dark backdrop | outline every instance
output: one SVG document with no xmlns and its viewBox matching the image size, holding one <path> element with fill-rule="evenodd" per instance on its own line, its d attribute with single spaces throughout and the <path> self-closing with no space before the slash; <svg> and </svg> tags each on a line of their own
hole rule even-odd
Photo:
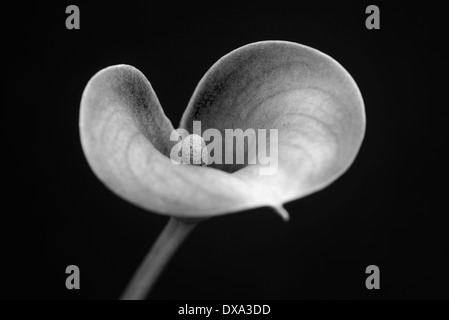
<svg viewBox="0 0 449 320">
<path fill-rule="evenodd" d="M 33 110 L 34 131 L 31 135 L 33 168 L 32 201 L 22 199 L 31 209 L 18 205 L 16 215 L 27 209 L 33 216 L 33 237 L 26 238 L 28 250 L 20 253 L 33 277 L 22 274 L 28 285 L 18 285 L 17 280 L 5 279 L 14 283 L 14 291 L 3 290 L 2 296 L 19 298 L 116 299 L 121 292 L 167 221 L 167 217 L 139 209 L 115 196 L 103 186 L 90 170 L 81 149 L 78 130 L 79 106 L 82 92 L 89 79 L 99 70 L 110 65 L 125 63 L 139 68 L 151 82 L 166 114 L 176 127 L 198 81 L 213 63 L 228 52 L 248 43 L 261 40 L 287 40 L 311 46 L 333 57 L 345 67 L 357 82 L 365 101 L 367 120 L 366 137 L 356 161 L 345 174 L 328 188 L 305 198 L 286 204 L 292 220 L 286 224 L 269 209 L 263 208 L 211 219 L 200 224 L 178 251 L 149 297 L 156 299 L 250 298 L 257 299 L 362 298 L 448 298 L 447 221 L 445 212 L 436 205 L 438 173 L 430 172 L 437 166 L 440 144 L 434 142 L 435 130 L 432 119 L 440 116 L 440 106 L 434 102 L 436 78 L 443 55 L 433 45 L 433 40 L 440 40 L 432 14 L 442 9 L 437 7 L 417 7 L 410 4 L 379 4 L 381 16 L 381 30 L 366 30 L 365 25 L 367 2 L 307 5 L 300 2 L 287 6 L 274 3 L 230 8 L 223 2 L 204 6 L 170 4 L 162 8 L 148 3 L 135 5 L 127 3 L 94 5 L 86 3 L 36 4 L 33 8 L 38 23 L 27 31 L 26 53 L 33 59 L 34 66 L 28 75 L 37 90 Z M 369 291 L 365 287 L 365 268 L 372 264 L 380 266 L 382 289 Z M 65 268 L 73 263 L 81 269 L 81 291 L 65 289 Z M 65 29 L 65 7 L 70 4 L 77 4 L 81 12 L 81 30 Z"/>
</svg>

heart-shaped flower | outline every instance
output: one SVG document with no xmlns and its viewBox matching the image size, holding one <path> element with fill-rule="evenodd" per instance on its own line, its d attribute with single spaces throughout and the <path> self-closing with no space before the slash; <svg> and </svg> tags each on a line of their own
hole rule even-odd
<svg viewBox="0 0 449 320">
<path fill-rule="evenodd" d="M 241 47 L 224 56 L 212 66 L 199 83 L 184 113 L 179 127 L 192 133 L 194 121 L 201 121 L 201 133 L 210 128 L 218 129 L 225 136 L 225 129 L 277 129 L 278 135 L 277 153 L 278 159 L 276 174 L 260 175 L 261 164 L 214 164 L 209 166 L 175 165 L 169 157 L 176 142 L 169 139 L 175 129 L 163 111 L 150 83 L 140 71 L 133 67 L 125 65 L 112 66 L 98 72 L 87 84 L 82 97 L 80 115 L 80 133 L 83 150 L 92 169 L 99 179 L 117 195 L 142 208 L 163 214 L 186 218 L 203 218 L 263 206 L 272 206 L 287 220 L 288 214 L 282 207 L 283 203 L 306 196 L 327 186 L 346 171 L 353 161 L 361 145 L 365 130 L 364 102 L 356 83 L 345 69 L 330 57 L 310 47 L 285 41 L 263 41 Z"/>
</svg>

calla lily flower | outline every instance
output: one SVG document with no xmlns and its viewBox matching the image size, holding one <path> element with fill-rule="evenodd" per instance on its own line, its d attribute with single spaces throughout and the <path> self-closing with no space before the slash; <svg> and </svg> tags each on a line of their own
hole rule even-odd
<svg viewBox="0 0 449 320">
<path fill-rule="evenodd" d="M 150 83 L 140 71 L 129 65 L 112 66 L 98 72 L 87 84 L 82 97 L 80 115 L 80 131 L 82 146 L 90 166 L 99 179 L 117 195 L 142 208 L 162 214 L 187 218 L 205 218 L 262 206 L 272 206 L 285 218 L 289 217 L 282 204 L 305 196 L 326 187 L 345 172 L 354 160 L 363 140 L 365 125 L 364 103 L 356 83 L 345 69 L 332 58 L 310 47 L 285 41 L 263 41 L 241 47 L 224 56 L 213 65 L 200 81 L 178 126 L 192 132 L 193 121 L 201 121 L 202 131 L 212 127 L 221 130 L 237 128 L 278 129 L 278 169 L 275 175 L 259 175 L 258 164 L 238 165 L 226 164 L 205 167 L 184 165 L 176 166 L 170 160 L 170 151 L 174 144 L 170 137 L 174 127 L 166 116 Z"/>
<path fill-rule="evenodd" d="M 167 261 L 197 221 L 211 217 L 263 206 L 271 206 L 286 220 L 290 217 L 282 205 L 320 190 L 333 182 L 350 167 L 360 148 L 365 132 L 365 114 L 362 96 L 353 78 L 337 61 L 315 49 L 295 43 L 282 41 L 264 41 L 246 45 L 231 52 L 220 59 L 209 69 L 197 86 L 183 115 L 178 129 L 185 129 L 191 134 L 195 121 L 201 121 L 201 134 L 208 129 L 216 129 L 225 136 L 225 129 L 277 129 L 277 171 L 270 175 L 260 175 L 261 163 L 194 165 L 175 165 L 170 158 L 171 150 L 177 142 L 169 139 L 175 128 L 166 116 L 150 83 L 140 71 L 130 65 L 117 65 L 101 70 L 88 82 L 82 97 L 79 122 L 82 147 L 88 162 L 97 177 L 118 196 L 144 209 L 172 217 L 132 281 L 124 295 L 125 299 L 142 298 L 154 283 Z"/>
</svg>

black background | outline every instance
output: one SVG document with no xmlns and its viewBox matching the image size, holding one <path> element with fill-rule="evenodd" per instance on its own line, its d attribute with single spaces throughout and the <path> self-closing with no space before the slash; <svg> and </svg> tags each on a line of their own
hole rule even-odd
<svg viewBox="0 0 449 320">
<path fill-rule="evenodd" d="M 433 139 L 444 134 L 432 125 L 440 115 L 433 90 L 444 54 L 434 47 L 434 40 L 441 40 L 433 14 L 442 9 L 437 7 L 417 7 L 407 3 L 380 4 L 381 30 L 365 29 L 365 7 L 371 3 L 305 4 L 299 1 L 288 6 L 275 3 L 229 8 L 224 2 L 206 6 L 179 5 L 173 2 L 162 8 L 149 3 L 93 4 L 75 3 L 37 4 L 33 8 L 37 24 L 25 34 L 27 50 L 35 61 L 28 76 L 37 90 L 32 114 L 35 125 L 30 140 L 33 146 L 32 201 L 14 207 L 18 217 L 30 212 L 34 220 L 23 220 L 33 232 L 24 238 L 25 248 L 19 254 L 28 272 L 16 277 L 5 277 L 12 290 L 3 286 L 2 297 L 10 298 L 69 299 L 117 299 L 169 218 L 143 211 L 115 196 L 100 183 L 89 168 L 81 149 L 78 128 L 79 106 L 82 92 L 89 79 L 99 70 L 110 65 L 125 63 L 139 68 L 150 81 L 168 117 L 176 127 L 198 81 L 213 63 L 230 51 L 248 43 L 261 40 L 287 40 L 311 46 L 333 57 L 346 68 L 358 84 L 365 102 L 367 121 L 366 137 L 356 161 L 344 175 L 325 190 L 285 205 L 292 219 L 286 224 L 269 209 L 263 208 L 211 219 L 200 224 L 188 238 L 171 262 L 148 298 L 157 299 L 304 299 L 449 298 L 447 222 L 446 208 L 437 207 L 439 177 L 435 171 L 442 146 Z M 65 268 L 72 263 L 80 267 L 82 289 L 69 291 L 65 287 Z M 65 7 L 70 4 L 78 4 L 81 14 L 81 30 L 65 29 Z M 365 289 L 365 268 L 372 264 L 379 266 L 381 273 L 381 290 Z"/>
</svg>

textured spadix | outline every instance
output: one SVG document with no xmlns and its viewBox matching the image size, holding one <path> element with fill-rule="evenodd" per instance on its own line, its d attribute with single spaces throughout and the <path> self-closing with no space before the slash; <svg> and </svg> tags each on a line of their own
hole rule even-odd
<svg viewBox="0 0 449 320">
<path fill-rule="evenodd" d="M 127 65 L 112 66 L 98 72 L 87 84 L 81 101 L 80 128 L 82 146 L 90 166 L 102 182 L 118 195 L 138 206 L 155 212 L 182 217 L 207 217 L 262 206 L 280 207 L 285 202 L 300 198 L 325 187 L 347 170 L 359 150 L 365 132 L 365 118 L 363 101 L 358 87 L 347 71 L 332 58 L 312 48 L 290 42 L 266 41 L 247 45 L 231 52 L 214 64 L 199 83 L 182 118 L 180 126 L 192 133 L 193 120 L 201 121 L 202 131 L 211 128 L 219 129 L 225 137 L 224 129 L 278 129 L 278 148 L 279 162 L 276 175 L 259 175 L 258 165 L 214 165 L 208 168 L 189 165 L 174 165 L 169 157 L 174 142 L 170 142 L 170 134 L 174 128 L 165 115 L 149 82 L 139 70 Z"/>
</svg>

